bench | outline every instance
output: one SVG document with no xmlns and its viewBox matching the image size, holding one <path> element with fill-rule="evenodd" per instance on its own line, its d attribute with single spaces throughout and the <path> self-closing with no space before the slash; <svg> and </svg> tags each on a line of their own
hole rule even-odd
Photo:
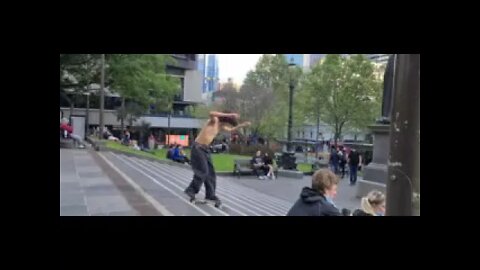
<svg viewBox="0 0 480 270">
<path fill-rule="evenodd" d="M 69 138 L 60 138 L 60 148 L 74 149 L 75 147 L 75 141 L 73 139 Z"/>
<path fill-rule="evenodd" d="M 241 159 L 237 160 L 234 160 L 234 167 L 233 174 L 237 176 L 239 179 L 240 175 L 245 174 L 250 175 L 254 173 L 249 159 Z M 276 173 L 277 175 L 278 169 L 274 164 L 274 172 L 276 176 Z"/>
<path fill-rule="evenodd" d="M 60 148 L 74 149 L 76 145 L 75 141 L 72 138 L 68 137 L 67 136 L 67 132 L 61 129 L 60 130 L 59 134 L 60 142 Z"/>
</svg>

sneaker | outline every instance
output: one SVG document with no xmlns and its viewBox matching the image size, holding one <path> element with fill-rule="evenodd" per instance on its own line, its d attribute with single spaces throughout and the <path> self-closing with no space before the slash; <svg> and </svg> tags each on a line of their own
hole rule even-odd
<svg viewBox="0 0 480 270">
<path fill-rule="evenodd" d="M 266 178 L 264 176 L 260 176 L 258 177 L 260 180 L 264 180 Z"/>
<path fill-rule="evenodd" d="M 220 204 L 221 202 L 221 200 L 216 196 L 209 198 L 205 197 L 205 201 L 210 201 L 215 203 L 216 204 Z"/>
<path fill-rule="evenodd" d="M 272 180 L 275 180 L 276 178 L 274 174 L 272 174 L 271 177 Z"/>
<path fill-rule="evenodd" d="M 195 194 L 194 194 L 191 192 L 187 190 L 185 190 L 184 193 L 188 195 L 190 199 L 190 203 L 191 202 L 195 200 Z"/>
</svg>

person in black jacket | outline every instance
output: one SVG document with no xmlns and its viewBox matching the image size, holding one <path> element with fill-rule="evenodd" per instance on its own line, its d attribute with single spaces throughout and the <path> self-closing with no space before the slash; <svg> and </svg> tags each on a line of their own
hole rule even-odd
<svg viewBox="0 0 480 270">
<path fill-rule="evenodd" d="M 357 180 L 357 171 L 360 166 L 361 168 L 362 162 L 362 158 L 360 154 L 355 150 L 357 149 L 352 148 L 350 153 L 348 157 L 348 163 L 350 167 L 350 185 L 355 185 Z"/>
<path fill-rule="evenodd" d="M 263 159 L 265 166 L 266 166 L 270 169 L 269 170 L 266 176 L 273 180 L 275 180 L 274 169 L 273 164 L 273 160 L 269 155 L 267 152 L 264 155 Z"/>
<path fill-rule="evenodd" d="M 264 180 L 266 178 L 263 176 L 269 172 L 269 167 L 266 165 L 265 164 L 260 150 L 258 150 L 255 155 L 256 156 L 253 156 L 250 162 L 251 166 L 251 167 L 256 175 L 260 180 Z M 260 174 L 259 171 L 262 171 L 263 173 L 264 174 Z"/>
<path fill-rule="evenodd" d="M 333 172 L 327 169 L 321 169 L 316 171 L 312 177 L 312 188 L 304 187 L 301 192 L 300 197 L 291 208 L 287 214 L 287 216 L 342 216 L 341 212 L 336 207 L 332 200 L 336 196 L 339 179 Z"/>
</svg>

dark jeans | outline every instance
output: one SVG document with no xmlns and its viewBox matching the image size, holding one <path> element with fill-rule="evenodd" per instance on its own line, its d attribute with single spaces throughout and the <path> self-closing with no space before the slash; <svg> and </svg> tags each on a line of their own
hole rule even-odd
<svg viewBox="0 0 480 270">
<path fill-rule="evenodd" d="M 259 166 L 261 167 L 256 167 L 252 165 L 252 168 L 256 176 L 258 177 L 268 174 L 269 170 L 269 167 L 265 165 Z M 261 175 L 260 176 L 259 171 L 263 171 L 264 173 Z"/>
<path fill-rule="evenodd" d="M 205 184 L 206 199 L 217 199 L 215 194 L 216 184 L 216 176 L 214 168 L 212 162 L 208 146 L 203 145 L 196 143 L 194 143 L 191 150 L 191 166 L 193 170 L 194 174 L 193 179 L 188 187 L 186 191 L 190 193 L 197 194 L 200 190 L 202 184 Z"/>
<path fill-rule="evenodd" d="M 346 164 L 341 162 L 340 164 L 341 178 L 344 178 L 345 174 L 345 168 Z"/>
<path fill-rule="evenodd" d="M 190 161 L 188 157 L 186 156 L 182 156 L 178 157 L 173 159 L 173 160 L 180 163 L 189 163 Z"/>
<path fill-rule="evenodd" d="M 338 173 L 338 169 L 339 165 L 338 163 L 330 163 L 330 169 L 336 174 Z"/>
<path fill-rule="evenodd" d="M 357 175 L 358 165 L 350 165 L 350 183 L 355 184 L 357 180 Z"/>
</svg>

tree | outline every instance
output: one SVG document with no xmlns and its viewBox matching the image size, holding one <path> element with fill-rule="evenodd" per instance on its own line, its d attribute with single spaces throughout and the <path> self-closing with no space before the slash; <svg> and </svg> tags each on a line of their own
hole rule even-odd
<svg viewBox="0 0 480 270">
<path fill-rule="evenodd" d="M 217 91 L 214 96 L 217 97 L 223 98 L 223 103 L 219 106 L 221 110 L 226 110 L 238 112 L 239 110 L 239 103 L 240 105 L 239 98 L 240 98 L 239 91 L 234 87 L 233 83 L 230 82 L 225 84 L 221 91 Z"/>
<path fill-rule="evenodd" d="M 88 90 L 88 86 L 93 83 L 98 82 L 100 77 L 100 54 L 60 54 L 60 88 L 61 94 L 70 104 L 70 114 L 72 116 L 75 99 L 69 99 L 64 91 L 67 89 L 72 90 L 74 95 L 83 93 Z"/>
<path fill-rule="evenodd" d="M 260 120 L 258 129 L 268 138 L 281 138 L 284 136 L 285 128 L 287 124 L 288 117 L 289 83 L 291 79 L 298 82 L 302 74 L 301 68 L 297 67 L 291 70 L 283 54 L 272 55 L 266 54 L 261 57 L 256 65 L 255 70 L 249 73 L 246 78 L 244 84 L 250 84 L 265 90 L 268 98 L 263 101 L 260 106 L 264 107 L 263 113 L 264 117 Z M 294 113 L 295 121 L 303 117 Z M 296 91 L 300 86 L 296 85 Z"/>
<path fill-rule="evenodd" d="M 305 79 L 303 93 L 302 93 L 305 111 L 307 116 L 316 118 L 317 122 L 321 119 L 333 127 L 335 134 L 335 142 L 341 137 L 342 131 L 346 125 L 351 128 L 365 128 L 367 124 L 373 120 L 375 116 L 374 110 L 378 107 L 378 99 L 380 91 L 381 82 L 375 77 L 373 64 L 362 55 L 356 55 L 346 58 L 339 55 L 327 55 L 324 62 L 314 67 L 311 72 Z"/>
<path fill-rule="evenodd" d="M 217 111 L 221 110 L 219 107 L 213 104 L 209 105 L 203 104 L 199 104 L 194 106 L 191 112 L 191 113 L 195 118 L 206 119 L 209 117 L 209 112 L 212 111 Z"/>
<path fill-rule="evenodd" d="M 240 90 L 239 95 L 240 102 L 239 107 L 239 111 L 243 118 L 247 119 L 251 122 L 251 126 L 249 128 L 252 132 L 252 133 L 256 135 L 261 133 L 265 133 L 267 126 L 266 120 L 268 113 L 272 108 L 274 102 L 272 102 L 273 89 L 262 86 L 258 84 L 250 78 L 255 74 L 253 72 L 249 72 Z"/>
<path fill-rule="evenodd" d="M 121 122 L 122 131 L 124 127 L 124 120 L 129 114 L 132 123 L 132 118 L 139 115 L 147 109 L 149 105 L 155 104 L 158 109 L 158 107 L 169 108 L 172 106 L 173 97 L 179 91 L 179 80 L 166 74 L 165 69 L 166 64 L 173 60 L 170 56 L 157 54 L 110 54 L 107 62 L 109 66 L 107 72 L 110 79 L 110 87 L 120 94 L 123 98 L 122 105 L 117 114 Z M 129 101 L 130 106 L 126 106 L 126 101 Z"/>
<path fill-rule="evenodd" d="M 85 87 L 99 80 L 100 72 L 100 54 L 60 54 L 60 84 L 61 88 L 71 88 L 77 91 L 84 91 Z"/>
</svg>

